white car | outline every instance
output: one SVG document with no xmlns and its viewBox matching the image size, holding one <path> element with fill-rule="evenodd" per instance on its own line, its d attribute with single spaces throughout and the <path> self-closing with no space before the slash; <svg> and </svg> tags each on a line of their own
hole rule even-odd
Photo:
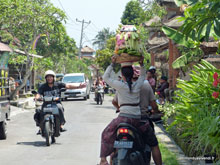
<svg viewBox="0 0 220 165">
<path fill-rule="evenodd" d="M 67 98 L 74 98 L 83 97 L 84 101 L 85 100 L 89 99 L 90 93 L 90 85 L 89 80 L 85 75 L 84 73 L 70 73 L 72 74 L 67 74 L 63 77 L 62 82 L 65 83 L 70 83 L 78 86 L 81 83 L 86 83 L 86 87 L 85 88 L 77 89 L 68 89 L 64 92 L 61 93 L 61 99 L 63 100 L 67 100 Z"/>
</svg>

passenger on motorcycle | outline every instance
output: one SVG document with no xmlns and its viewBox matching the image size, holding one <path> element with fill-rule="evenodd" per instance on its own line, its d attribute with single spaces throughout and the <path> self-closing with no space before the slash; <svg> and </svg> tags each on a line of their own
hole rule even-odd
<svg viewBox="0 0 220 165">
<path fill-rule="evenodd" d="M 139 124 L 141 124 L 140 119 L 141 121 L 141 110 L 139 105 L 140 101 L 140 91 L 145 79 L 145 70 L 143 64 L 143 58 L 140 62 L 141 68 L 141 72 L 140 76 L 136 82 L 132 82 L 133 74 L 133 67 L 131 66 L 125 66 L 121 68 L 122 76 L 124 82 L 112 79 L 110 75 L 113 70 L 113 67 L 116 61 L 116 59 L 114 55 L 112 58 L 112 63 L 106 70 L 103 77 L 106 83 L 117 90 L 118 92 L 118 102 L 120 106 L 119 110 L 120 110 L 119 116 L 115 119 L 106 127 L 102 133 L 101 150 L 100 156 L 101 158 L 100 165 L 107 165 L 108 163 L 106 157 L 108 156 L 114 151 L 113 144 L 117 136 L 116 131 L 117 128 L 120 123 L 127 123 L 132 125 L 137 128 L 141 127 L 141 131 L 147 135 L 145 138 L 146 144 L 147 142 L 149 146 L 153 147 L 158 145 L 158 142 L 156 138 L 152 128 L 149 123 L 150 122 L 146 122 L 144 126 Z"/>
<path fill-rule="evenodd" d="M 42 96 L 56 96 L 60 97 L 61 91 L 59 91 L 63 88 L 70 89 L 75 89 L 82 88 L 86 86 L 85 84 L 81 84 L 78 86 L 77 86 L 70 84 L 66 84 L 58 82 L 55 82 L 56 75 L 55 75 L 54 71 L 50 70 L 49 70 L 45 72 L 45 75 L 46 83 L 42 84 L 39 88 L 38 90 L 38 94 L 35 95 L 35 100 L 39 99 Z M 57 104 L 59 110 L 59 114 L 61 126 L 60 131 L 63 132 L 67 130 L 63 128 L 63 126 L 65 123 L 66 122 L 64 116 L 64 109 L 61 103 L 61 101 L 58 101 Z M 36 112 L 34 116 L 36 122 L 38 126 L 40 122 L 41 121 L 39 112 Z M 40 134 L 40 131 L 37 133 Z M 44 105 L 43 103 L 42 108 Z"/>
</svg>

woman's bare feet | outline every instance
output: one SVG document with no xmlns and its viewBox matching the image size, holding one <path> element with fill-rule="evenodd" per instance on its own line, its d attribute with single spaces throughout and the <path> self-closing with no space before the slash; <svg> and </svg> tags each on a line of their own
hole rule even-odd
<svg viewBox="0 0 220 165">
<path fill-rule="evenodd" d="M 101 158 L 100 164 L 98 165 L 109 165 L 108 160 L 107 162 L 106 158 Z"/>
</svg>

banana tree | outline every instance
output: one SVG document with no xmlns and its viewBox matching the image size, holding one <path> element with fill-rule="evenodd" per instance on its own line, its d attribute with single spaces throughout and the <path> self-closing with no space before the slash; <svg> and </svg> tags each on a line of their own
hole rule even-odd
<svg viewBox="0 0 220 165">
<path fill-rule="evenodd" d="M 220 0 L 205 1 L 207 0 L 202 1 L 196 0 L 175 0 L 176 5 L 180 7 L 184 5 L 187 7 L 184 11 L 184 17 L 179 18 L 179 21 L 183 21 L 185 23 L 177 30 L 167 27 L 163 27 L 162 29 L 165 34 L 177 44 L 188 48 L 188 51 L 184 53 L 177 59 L 173 63 L 173 68 L 178 68 L 186 66 L 189 62 L 200 60 L 202 52 L 200 48 L 201 42 L 205 41 L 209 41 L 210 36 L 216 40 L 220 40 Z M 220 49 L 220 42 L 219 47 Z"/>
<path fill-rule="evenodd" d="M 187 6 L 185 10 L 184 11 L 184 17 L 182 17 L 182 21 L 184 21 L 184 23 L 180 29 L 187 37 L 191 35 L 192 36 L 194 40 L 200 40 L 202 36 L 203 37 L 202 33 L 204 32 L 204 38 L 208 43 L 210 35 L 216 39 L 220 39 L 220 1 L 218 0 L 214 0 L 210 1 L 206 0 L 201 1 L 199 0 L 175 0 L 176 5 L 181 7 L 183 5 Z"/>
<path fill-rule="evenodd" d="M 164 26 L 163 28 L 162 26 L 162 30 L 166 35 L 166 36 L 173 40 L 173 41 L 179 45 L 184 47 L 187 48 L 187 51 L 184 53 L 178 58 L 173 62 L 172 67 L 175 69 L 180 68 L 185 66 L 191 62 L 196 61 L 200 58 L 201 52 L 202 54 L 200 47 L 200 42 L 192 39 L 191 37 L 187 37 L 181 32 L 172 28 Z"/>
</svg>

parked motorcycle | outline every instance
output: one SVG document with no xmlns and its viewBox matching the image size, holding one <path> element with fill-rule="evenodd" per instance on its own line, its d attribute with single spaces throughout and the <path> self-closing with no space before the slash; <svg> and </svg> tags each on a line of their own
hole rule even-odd
<svg viewBox="0 0 220 165">
<path fill-rule="evenodd" d="M 46 145 L 49 146 L 51 145 L 49 144 L 55 143 L 55 137 L 61 136 L 60 135 L 60 123 L 59 114 L 59 110 L 56 103 L 60 100 L 60 98 L 55 96 L 44 96 L 44 97 L 37 100 L 38 101 L 43 101 L 43 108 L 37 107 L 36 111 L 40 114 L 40 117 L 39 126 L 41 130 L 41 133 L 42 137 L 46 139 Z M 34 94 L 38 93 L 36 91 L 32 91 L 33 95 Z"/>
<path fill-rule="evenodd" d="M 95 100 L 98 105 L 100 103 L 101 106 L 104 100 L 104 91 L 103 86 L 97 86 L 95 90 Z"/>
<path fill-rule="evenodd" d="M 112 160 L 113 165 L 146 165 L 150 164 L 151 154 L 151 150 L 149 146 L 144 143 L 141 132 L 131 125 L 126 123 L 122 123 L 118 126 L 117 131 L 117 137 L 115 142 L 114 143 L 114 147 L 115 151 Z"/>
</svg>

